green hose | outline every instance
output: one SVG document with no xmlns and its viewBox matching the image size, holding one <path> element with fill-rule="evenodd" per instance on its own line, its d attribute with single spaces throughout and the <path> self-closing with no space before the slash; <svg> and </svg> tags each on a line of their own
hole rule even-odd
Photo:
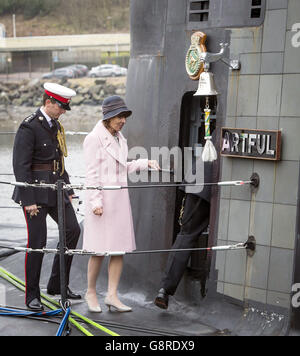
<svg viewBox="0 0 300 356">
<path fill-rule="evenodd" d="M 8 281 L 23 291 L 25 291 L 25 283 L 17 277 L 8 271 L 0 267 L 0 276 Z M 119 336 L 118 334 L 110 330 L 88 318 L 76 312 L 72 311 L 71 310 L 71 314 L 79 318 L 88 324 L 102 331 L 111 336 Z M 42 303 L 49 308 L 53 310 L 57 308 L 52 305 L 47 302 L 49 302 L 55 305 L 60 306 L 58 302 L 53 299 L 42 293 L 41 292 Z M 92 334 L 78 323 L 77 321 L 70 317 L 69 319 L 71 323 L 87 336 L 95 336 Z"/>
<path fill-rule="evenodd" d="M 0 276 L 19 289 L 25 292 L 25 288 L 23 282 L 19 280 L 18 279 L 17 277 L 13 275 L 9 272 L 0 267 Z M 69 321 L 84 334 L 87 336 L 94 336 L 90 332 L 83 327 L 75 320 L 73 318 L 69 317 Z M 42 303 L 47 307 L 52 310 L 56 310 L 57 308 L 53 306 L 53 305 L 49 303 L 43 297 L 42 299 Z"/>
</svg>

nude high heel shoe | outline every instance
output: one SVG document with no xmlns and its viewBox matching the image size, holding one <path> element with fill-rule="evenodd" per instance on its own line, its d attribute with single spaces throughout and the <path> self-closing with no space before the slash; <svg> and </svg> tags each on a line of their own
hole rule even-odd
<svg viewBox="0 0 300 356">
<path fill-rule="evenodd" d="M 105 304 L 108 306 L 109 310 L 110 311 L 111 311 L 111 307 L 115 308 L 117 312 L 128 312 L 132 311 L 132 308 L 125 305 L 124 305 L 120 302 L 121 305 L 118 305 L 114 302 L 108 297 L 106 297 L 105 300 Z"/>
<path fill-rule="evenodd" d="M 89 299 L 87 295 L 85 295 L 85 300 L 87 304 L 88 308 L 89 311 L 93 313 L 101 313 L 102 311 L 100 305 L 93 305 Z"/>
</svg>

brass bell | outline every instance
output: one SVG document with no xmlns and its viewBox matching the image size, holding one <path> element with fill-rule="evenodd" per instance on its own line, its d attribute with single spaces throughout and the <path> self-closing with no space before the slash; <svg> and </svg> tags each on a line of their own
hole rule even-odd
<svg viewBox="0 0 300 356">
<path fill-rule="evenodd" d="M 217 95 L 219 94 L 217 90 L 215 85 L 213 73 L 206 71 L 205 71 L 201 73 L 199 80 L 198 89 L 194 96 L 208 96 Z"/>
</svg>

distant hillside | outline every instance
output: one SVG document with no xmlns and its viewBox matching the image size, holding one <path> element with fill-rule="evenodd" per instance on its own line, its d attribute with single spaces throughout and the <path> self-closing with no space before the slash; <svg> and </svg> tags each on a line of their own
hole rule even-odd
<svg viewBox="0 0 300 356">
<path fill-rule="evenodd" d="M 16 37 L 29 36 L 60 35 L 94 33 L 117 32 L 129 32 L 129 6 L 130 0 L 37 0 L 32 0 L 28 1 L 22 0 L 6 0 L 4 3 L 0 0 L 0 22 L 5 25 L 7 37 L 13 37 L 13 25 L 12 14 L 16 14 Z"/>
</svg>

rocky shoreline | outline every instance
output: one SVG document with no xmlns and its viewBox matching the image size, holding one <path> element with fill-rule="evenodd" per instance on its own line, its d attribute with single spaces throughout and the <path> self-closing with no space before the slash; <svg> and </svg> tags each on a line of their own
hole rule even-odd
<svg viewBox="0 0 300 356">
<path fill-rule="evenodd" d="M 102 110 L 101 105 L 97 106 L 85 105 L 78 106 L 73 106 L 71 111 L 67 112 L 61 116 L 60 121 L 64 126 L 65 130 L 70 131 L 90 131 L 94 126 L 102 117 Z M 11 131 L 16 131 L 22 121 L 37 110 L 37 108 L 41 106 L 41 102 L 37 107 L 16 106 L 6 106 L 0 105 L 0 131 L 4 132 Z"/>
<path fill-rule="evenodd" d="M 78 95 L 72 99 L 71 106 L 72 110 L 64 115 L 61 120 L 67 130 L 74 130 L 78 127 L 89 130 L 102 116 L 102 112 L 101 105 L 104 98 L 110 95 L 117 95 L 124 97 L 126 93 L 126 77 L 121 77 L 117 78 L 101 78 L 97 79 L 91 78 L 80 78 L 61 81 L 55 81 L 58 83 L 74 89 Z M 6 83 L 0 83 L 0 127 L 3 129 L 15 129 L 21 121 L 32 113 L 42 105 L 42 97 L 44 80 L 36 79 L 24 80 L 20 82 Z"/>
<path fill-rule="evenodd" d="M 115 94 L 122 96 L 124 96 L 126 92 L 126 86 L 125 88 L 126 79 L 125 77 L 115 78 L 101 78 L 97 79 L 84 77 L 86 78 L 82 78 L 54 81 L 59 84 L 64 85 L 73 89 L 77 92 L 77 96 L 72 99 L 72 105 L 101 105 L 104 98 L 107 96 Z M 20 82 L 6 83 L 0 83 L 0 105 L 29 106 L 36 106 L 40 105 L 41 98 L 41 94 L 43 90 L 43 84 L 48 80 L 35 79 L 30 80 L 24 80 Z"/>
</svg>

